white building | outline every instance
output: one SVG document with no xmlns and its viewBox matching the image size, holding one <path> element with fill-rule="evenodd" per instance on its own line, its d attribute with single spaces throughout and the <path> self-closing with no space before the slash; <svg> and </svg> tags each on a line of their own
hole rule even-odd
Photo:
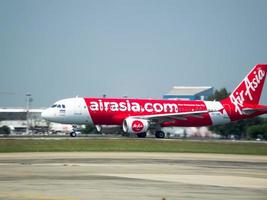
<svg viewBox="0 0 267 200">
<path fill-rule="evenodd" d="M 11 130 L 11 134 L 26 134 L 27 132 L 27 127 L 28 129 L 28 134 L 53 133 L 69 133 L 73 131 L 73 129 L 72 125 L 67 124 L 63 124 L 53 123 L 48 122 L 41 117 L 41 113 L 45 110 L 41 108 L 35 109 L 29 109 L 28 113 L 27 110 L 23 108 L 0 108 L 0 127 L 4 126 L 8 126 Z"/>
<path fill-rule="evenodd" d="M 163 99 L 174 99 L 193 100 L 207 100 L 209 96 L 213 95 L 213 87 L 209 86 L 197 87 L 199 86 L 194 87 L 188 86 L 174 86 L 168 93 L 163 95 Z"/>
</svg>

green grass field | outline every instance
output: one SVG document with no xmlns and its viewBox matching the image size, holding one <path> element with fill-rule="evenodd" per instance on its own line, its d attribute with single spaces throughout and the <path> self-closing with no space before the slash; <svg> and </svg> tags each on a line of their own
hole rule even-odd
<svg viewBox="0 0 267 200">
<path fill-rule="evenodd" d="M 267 144 L 265 143 L 232 142 L 214 141 L 197 141 L 175 140 L 161 140 L 139 139 L 77 139 L 79 140 L 65 139 L 60 140 L 48 139 L 44 140 L 40 139 L 0 139 L 0 153 L 7 152 L 98 152 L 146 152 L 179 152 L 202 153 L 210 153 L 233 154 L 265 155 L 267 155 Z"/>
</svg>

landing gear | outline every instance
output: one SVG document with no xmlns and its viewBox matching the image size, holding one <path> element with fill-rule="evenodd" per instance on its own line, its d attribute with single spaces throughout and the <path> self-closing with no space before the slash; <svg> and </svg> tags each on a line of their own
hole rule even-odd
<svg viewBox="0 0 267 200">
<path fill-rule="evenodd" d="M 139 138 L 145 138 L 147 134 L 145 133 L 147 132 L 141 132 L 143 133 L 138 133 L 137 136 Z"/>
<path fill-rule="evenodd" d="M 72 125 L 72 131 L 70 133 L 70 137 L 77 137 L 77 135 L 81 133 L 80 130 L 81 130 L 80 127 L 79 127 L 76 125 Z"/>
<path fill-rule="evenodd" d="M 164 138 L 165 137 L 165 133 L 162 131 L 156 131 L 155 136 L 157 138 Z"/>
<path fill-rule="evenodd" d="M 76 137 L 77 135 L 77 133 L 75 132 L 71 132 L 70 135 L 72 137 Z"/>
</svg>

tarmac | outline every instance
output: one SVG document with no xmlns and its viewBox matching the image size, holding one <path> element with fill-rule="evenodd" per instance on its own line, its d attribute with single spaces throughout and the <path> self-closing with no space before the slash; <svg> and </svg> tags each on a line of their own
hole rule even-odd
<svg viewBox="0 0 267 200">
<path fill-rule="evenodd" d="M 167 200 L 187 200 L 191 199 L 220 200 L 230 199 L 239 200 L 254 200 L 267 200 L 267 156 L 230 155 L 210 154 L 170 153 L 90 153 L 79 152 L 75 153 L 0 153 L 0 200 L 80 200 L 97 199 L 120 200 L 124 199 L 131 200 L 160 200 L 164 198 Z"/>
</svg>

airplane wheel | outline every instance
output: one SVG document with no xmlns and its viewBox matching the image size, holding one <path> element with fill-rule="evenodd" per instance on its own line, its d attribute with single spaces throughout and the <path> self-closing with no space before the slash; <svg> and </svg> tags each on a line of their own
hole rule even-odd
<svg viewBox="0 0 267 200">
<path fill-rule="evenodd" d="M 144 133 L 139 133 L 138 132 L 137 137 L 141 138 L 145 138 L 146 136 L 146 132 L 142 132 Z"/>
<path fill-rule="evenodd" d="M 158 138 L 164 138 L 165 137 L 165 133 L 162 131 L 158 131 L 155 133 L 155 137 Z"/>
<path fill-rule="evenodd" d="M 77 133 L 75 132 L 71 132 L 70 135 L 72 137 L 76 137 L 77 135 Z"/>
</svg>

